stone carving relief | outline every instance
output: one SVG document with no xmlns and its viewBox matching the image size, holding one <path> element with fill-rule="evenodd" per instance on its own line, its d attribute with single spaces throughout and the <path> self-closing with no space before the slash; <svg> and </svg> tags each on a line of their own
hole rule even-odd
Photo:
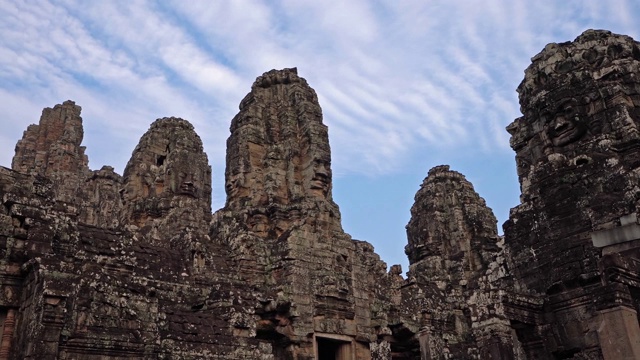
<svg viewBox="0 0 640 360">
<path fill-rule="evenodd" d="M 193 126 L 184 120 L 175 118 L 163 118 L 153 123 L 136 148 L 125 170 L 123 178 L 123 188 L 121 192 L 123 207 L 121 223 L 130 224 L 155 241 L 161 237 L 170 238 L 178 234 L 185 229 L 198 229 L 201 238 L 206 234 L 210 217 L 211 187 L 211 170 L 200 139 L 193 130 Z"/>
</svg>

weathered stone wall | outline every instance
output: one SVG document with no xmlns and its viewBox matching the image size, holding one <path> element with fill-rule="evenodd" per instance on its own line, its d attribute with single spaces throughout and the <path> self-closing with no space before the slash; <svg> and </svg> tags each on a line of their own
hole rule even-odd
<svg viewBox="0 0 640 360">
<path fill-rule="evenodd" d="M 84 134 L 80 114 L 81 108 L 72 101 L 68 101 L 54 107 L 44 109 L 38 125 L 31 125 L 24 133 L 23 138 L 16 144 L 16 154 L 12 162 L 12 169 L 23 173 L 44 176 L 51 180 L 56 188 L 55 195 L 61 200 L 72 202 L 76 194 L 81 188 L 81 182 L 88 173 L 88 158 L 84 153 L 85 147 L 80 146 Z"/>
<path fill-rule="evenodd" d="M 252 317 L 255 299 L 260 297 L 243 282 L 230 262 L 227 249 L 209 240 L 210 206 L 210 169 L 200 142 L 191 125 L 180 119 L 161 119 L 154 123 L 135 151 L 123 179 L 107 166 L 97 171 L 65 172 L 65 181 L 79 185 L 73 192 L 55 176 L 51 178 L 34 165 L 23 173 L 0 167 L 1 229 L 2 257 L 0 261 L 0 275 L 4 297 L 0 298 L 0 317 L 3 321 L 3 341 L 0 346 L 0 357 L 15 359 L 118 359 L 122 358 L 245 359 L 274 359 L 271 343 L 255 339 L 255 325 Z M 135 179 L 152 173 L 156 192 L 143 192 Z M 21 140 L 13 165 L 30 163 L 21 159 L 32 144 Z M 79 127 L 78 122 L 67 122 L 62 126 Z M 59 166 L 53 160 L 47 163 L 49 168 Z M 158 159 L 163 156 L 166 161 L 158 165 Z M 154 153 L 154 144 L 163 147 Z M 13 330 L 13 335 L 7 339 L 8 330 Z"/>
</svg>

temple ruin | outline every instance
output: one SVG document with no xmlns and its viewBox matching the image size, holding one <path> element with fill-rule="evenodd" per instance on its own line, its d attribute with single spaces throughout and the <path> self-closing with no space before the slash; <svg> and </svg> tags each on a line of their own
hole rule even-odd
<svg viewBox="0 0 640 360">
<path fill-rule="evenodd" d="M 17 145 L 11 169 L 0 166 L 0 359 L 252 359 L 316 360 L 499 359 L 640 359 L 640 44 L 629 37 L 600 30 L 587 30 L 572 42 L 548 45 L 533 58 L 518 89 L 522 115 L 508 126 L 521 189 L 521 203 L 513 209 L 500 237 L 495 216 L 465 176 L 444 165 L 432 167 L 416 195 L 407 230 L 406 252 L 410 265 L 405 279 L 398 264 L 388 268 L 369 243 L 353 239 L 342 230 L 340 210 L 332 198 L 331 151 L 317 95 L 295 69 L 272 70 L 257 78 L 231 122 L 225 169 L 226 206 L 211 212 L 211 169 L 201 141 L 188 121 L 174 117 L 155 120 L 135 148 L 122 176 L 109 167 L 91 171 L 84 151 L 81 108 L 72 101 L 44 109 L 38 125 L 30 125 Z"/>
</svg>

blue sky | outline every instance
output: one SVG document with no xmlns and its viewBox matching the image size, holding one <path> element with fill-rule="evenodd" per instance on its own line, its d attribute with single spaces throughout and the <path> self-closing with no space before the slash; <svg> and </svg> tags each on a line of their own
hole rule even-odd
<svg viewBox="0 0 640 360">
<path fill-rule="evenodd" d="M 213 209 L 224 206 L 224 157 L 230 122 L 255 78 L 273 68 L 295 67 L 317 92 L 329 132 L 333 158 L 334 198 L 341 208 L 344 229 L 356 239 L 370 241 L 388 265 L 400 263 L 407 271 L 405 227 L 416 190 L 431 167 L 444 163 L 465 174 L 498 217 L 499 233 L 511 207 L 518 204 L 519 189 L 506 126 L 520 115 L 516 89 L 531 58 L 548 43 L 571 41 L 587 28 L 606 29 L 640 39 L 640 3 L 631 0 L 531 1 L 504 0 L 382 1 L 252 1 L 12 1 L 0 0 L 0 165 L 9 167 L 16 142 L 30 123 L 37 123 L 42 109 L 72 99 L 83 108 L 86 147 L 92 169 L 111 164 L 120 174 L 139 139 L 157 117 L 179 116 L 192 122 L 203 141 L 213 169 Z"/>
</svg>

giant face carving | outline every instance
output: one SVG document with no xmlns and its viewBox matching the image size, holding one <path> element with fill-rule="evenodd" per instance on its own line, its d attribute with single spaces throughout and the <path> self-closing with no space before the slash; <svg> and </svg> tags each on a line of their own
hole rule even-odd
<svg viewBox="0 0 640 360">
<path fill-rule="evenodd" d="M 229 198 L 235 198 L 241 195 L 242 189 L 244 185 L 244 180 L 245 178 L 244 173 L 239 173 L 230 175 L 227 180 L 225 186 L 226 193 Z"/>
<path fill-rule="evenodd" d="M 315 195 L 325 197 L 328 193 L 331 181 L 331 171 L 328 163 L 324 161 L 320 160 L 315 160 L 313 164 L 313 177 L 311 178 L 310 185 L 311 192 Z"/>
<path fill-rule="evenodd" d="M 578 102 L 572 98 L 567 100 L 562 101 L 554 108 L 554 112 L 547 115 L 551 120 L 548 125 L 549 127 L 547 131 L 550 140 L 555 147 L 561 147 L 577 141 L 585 134 L 587 130 L 585 115 L 579 111 Z"/>
<path fill-rule="evenodd" d="M 247 221 L 247 225 L 250 231 L 251 231 L 258 236 L 262 238 L 266 238 L 268 236 L 270 224 L 269 219 L 265 214 L 257 213 L 250 216 Z"/>
<path fill-rule="evenodd" d="M 187 195 L 195 198 L 199 198 L 203 196 L 202 189 L 205 182 L 206 175 L 204 170 L 193 166 L 196 162 L 197 154 L 191 154 L 182 150 L 173 156 L 169 156 L 167 166 L 165 177 L 172 193 L 176 195 Z"/>
<path fill-rule="evenodd" d="M 174 118 L 163 118 L 153 123 L 148 131 L 142 137 L 139 144 L 134 151 L 125 171 L 124 180 L 124 188 L 122 192 L 124 209 L 122 216 L 125 222 L 133 220 L 137 225 L 143 226 L 147 218 L 156 218 L 166 215 L 173 209 L 180 206 L 184 206 L 183 201 L 190 198 L 197 201 L 193 203 L 199 210 L 210 211 L 211 177 L 211 169 L 209 165 L 200 140 L 190 124 L 185 120 Z"/>
</svg>

